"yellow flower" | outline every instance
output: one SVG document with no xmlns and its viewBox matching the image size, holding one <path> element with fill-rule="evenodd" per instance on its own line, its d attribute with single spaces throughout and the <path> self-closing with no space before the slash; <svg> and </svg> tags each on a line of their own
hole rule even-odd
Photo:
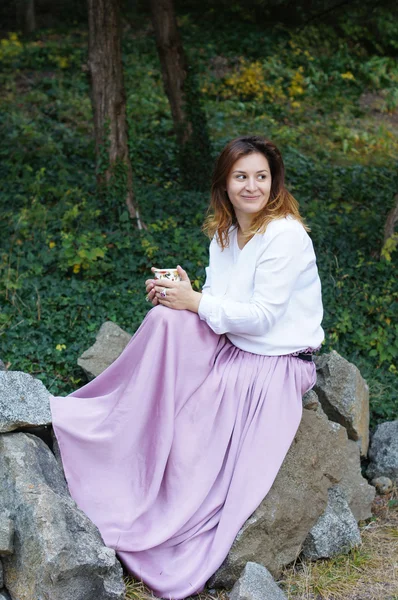
<svg viewBox="0 0 398 600">
<path fill-rule="evenodd" d="M 65 69 L 63 68 L 68 68 L 69 64 L 69 62 L 67 58 L 63 57 L 59 57 L 58 60 L 58 64 L 60 68 Z"/>
<path fill-rule="evenodd" d="M 50 241 L 49 246 L 50 249 L 54 248 L 56 245 L 57 244 L 53 241 Z"/>
<path fill-rule="evenodd" d="M 56 349 L 57 351 L 61 351 L 65 349 L 66 349 L 66 345 L 64 344 L 57 344 Z"/>
<path fill-rule="evenodd" d="M 351 72 L 347 71 L 346 73 L 341 74 L 341 77 L 346 80 L 355 80 L 355 78 L 353 74 Z"/>
<path fill-rule="evenodd" d="M 74 264 L 73 269 L 73 273 L 79 273 L 80 271 L 80 264 Z"/>
<path fill-rule="evenodd" d="M 296 96 L 304 94 L 305 90 L 304 89 L 305 82 L 303 74 L 304 69 L 301 65 L 295 73 L 292 79 L 291 83 L 289 87 L 289 96 L 293 98 Z"/>
</svg>

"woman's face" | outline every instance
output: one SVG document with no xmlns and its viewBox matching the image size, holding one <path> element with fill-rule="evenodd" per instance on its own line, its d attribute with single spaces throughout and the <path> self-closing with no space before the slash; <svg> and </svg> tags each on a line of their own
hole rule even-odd
<svg viewBox="0 0 398 600">
<path fill-rule="evenodd" d="M 262 153 L 252 153 L 241 158 L 235 162 L 227 178 L 226 190 L 229 198 L 234 208 L 237 219 L 242 228 L 242 225 L 249 226 L 253 216 L 264 208 L 269 199 L 272 181 L 270 168 L 267 160 Z"/>
</svg>

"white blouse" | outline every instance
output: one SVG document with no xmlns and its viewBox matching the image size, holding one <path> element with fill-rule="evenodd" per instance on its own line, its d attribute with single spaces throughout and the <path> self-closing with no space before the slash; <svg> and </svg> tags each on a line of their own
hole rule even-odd
<svg viewBox="0 0 398 600">
<path fill-rule="evenodd" d="M 199 307 L 199 316 L 217 334 L 225 334 L 235 346 L 249 352 L 265 355 L 284 355 L 320 346 L 325 336 L 321 324 L 323 313 L 320 283 L 312 241 L 300 222 L 289 216 L 285 218 L 272 220 L 263 234 L 257 234 L 240 250 L 238 245 L 236 228 L 231 228 L 229 235 L 230 245 L 222 251 L 215 236 L 210 245 L 210 259 Z"/>
</svg>

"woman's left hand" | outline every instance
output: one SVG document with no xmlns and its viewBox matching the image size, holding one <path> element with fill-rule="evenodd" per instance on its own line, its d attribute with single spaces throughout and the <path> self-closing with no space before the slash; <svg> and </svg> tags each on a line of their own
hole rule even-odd
<svg viewBox="0 0 398 600">
<path fill-rule="evenodd" d="M 181 310 L 189 310 L 197 313 L 201 297 L 201 293 L 193 291 L 187 272 L 178 265 L 177 270 L 182 281 L 170 281 L 166 279 L 158 280 L 152 280 L 153 286 L 155 293 L 154 297 L 157 299 L 158 303 L 170 308 Z"/>
</svg>

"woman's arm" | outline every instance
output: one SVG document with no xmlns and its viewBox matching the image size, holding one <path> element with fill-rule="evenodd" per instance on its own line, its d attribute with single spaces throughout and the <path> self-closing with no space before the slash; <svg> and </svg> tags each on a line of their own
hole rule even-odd
<svg viewBox="0 0 398 600">
<path fill-rule="evenodd" d="M 302 258 L 304 250 L 303 236 L 299 228 L 293 226 L 276 232 L 265 244 L 256 266 L 253 296 L 249 302 L 240 302 L 227 297 L 216 297 L 209 294 L 203 294 L 200 300 L 198 313 L 201 319 L 206 321 L 213 331 L 218 334 L 228 333 L 254 335 L 264 335 L 284 313 L 288 304 L 290 297 L 302 268 Z"/>
</svg>

